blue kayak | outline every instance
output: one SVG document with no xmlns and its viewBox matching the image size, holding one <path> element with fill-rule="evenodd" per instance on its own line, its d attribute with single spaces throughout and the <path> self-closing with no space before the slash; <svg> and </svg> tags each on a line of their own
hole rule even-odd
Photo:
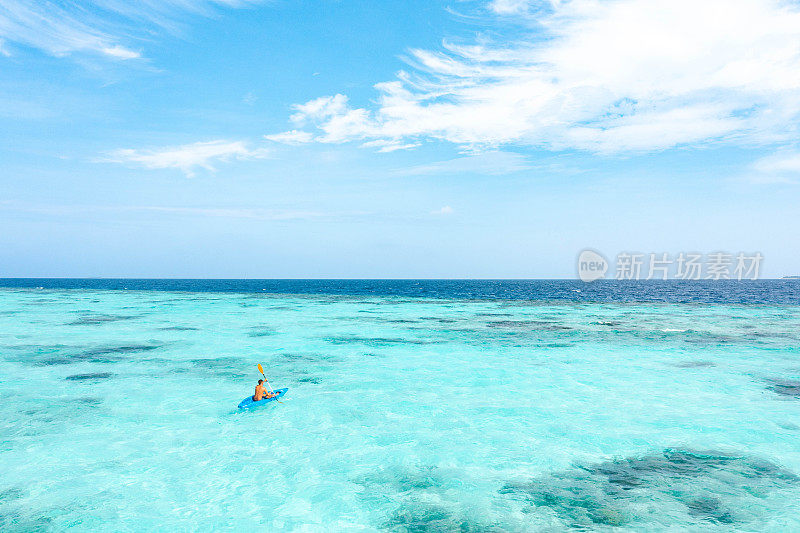
<svg viewBox="0 0 800 533">
<path fill-rule="evenodd" d="M 248 397 L 241 401 L 237 408 L 242 409 L 250 409 L 260 407 L 276 400 L 280 398 L 285 395 L 289 388 L 283 388 L 275 390 L 276 395 L 270 398 L 266 398 L 261 400 L 257 402 L 253 401 L 252 396 Z"/>
</svg>

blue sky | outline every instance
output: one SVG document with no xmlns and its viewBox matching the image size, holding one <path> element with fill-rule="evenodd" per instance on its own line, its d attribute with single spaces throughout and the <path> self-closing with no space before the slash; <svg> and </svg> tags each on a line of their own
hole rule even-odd
<svg viewBox="0 0 800 533">
<path fill-rule="evenodd" d="M 200 0 L 61 2 L 9 0 L 0 7 L 0 177 L 0 276 L 256 277 L 574 277 L 576 253 L 590 246 L 613 258 L 618 252 L 761 251 L 768 278 L 800 273 L 798 120 L 800 109 L 800 7 L 795 3 L 662 0 L 466 1 L 272 1 Z"/>
</svg>

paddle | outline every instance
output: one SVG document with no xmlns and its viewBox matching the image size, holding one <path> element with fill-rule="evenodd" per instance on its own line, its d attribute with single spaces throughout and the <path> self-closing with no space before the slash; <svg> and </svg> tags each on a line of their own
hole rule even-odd
<svg viewBox="0 0 800 533">
<path fill-rule="evenodd" d="M 274 390 L 273 389 L 269 383 L 263 371 L 263 367 L 260 363 L 256 366 L 270 389 L 271 393 L 275 394 Z M 276 401 L 278 401 L 278 403 L 284 403 L 277 399 L 276 397 Z"/>
</svg>

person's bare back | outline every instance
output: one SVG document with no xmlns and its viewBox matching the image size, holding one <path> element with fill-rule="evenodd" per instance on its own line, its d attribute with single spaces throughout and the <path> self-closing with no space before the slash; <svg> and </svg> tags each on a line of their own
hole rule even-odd
<svg viewBox="0 0 800 533">
<path fill-rule="evenodd" d="M 263 400 L 261 399 L 269 398 L 273 396 L 262 384 L 264 380 L 258 380 L 258 383 L 255 389 L 253 397 L 253 401 L 257 402 Z"/>
</svg>

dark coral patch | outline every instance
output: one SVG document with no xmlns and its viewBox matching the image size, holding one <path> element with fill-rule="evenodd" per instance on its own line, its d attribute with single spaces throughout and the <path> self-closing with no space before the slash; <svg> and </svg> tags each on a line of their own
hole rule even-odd
<svg viewBox="0 0 800 533">
<path fill-rule="evenodd" d="M 124 345 L 101 346 L 84 350 L 84 351 L 73 354 L 65 354 L 68 358 L 68 362 L 78 362 L 111 363 L 122 361 L 127 359 L 132 354 L 152 351 L 157 349 L 163 347 L 163 344 L 126 344 Z"/>
<path fill-rule="evenodd" d="M 84 315 L 73 321 L 68 323 L 67 325 L 101 325 L 107 323 L 134 319 L 138 316 L 122 315 L 96 314 L 94 315 Z"/>
<path fill-rule="evenodd" d="M 92 381 L 108 379 L 114 376 L 115 374 L 108 372 L 100 372 L 98 373 L 94 373 L 76 374 L 68 376 L 64 379 L 71 381 Z"/>
<path fill-rule="evenodd" d="M 696 368 L 715 367 L 716 365 L 715 363 L 708 361 L 686 361 L 682 362 L 673 365 L 680 368 Z"/>
<path fill-rule="evenodd" d="M 782 380 L 769 380 L 770 385 L 766 388 L 780 395 L 789 397 L 800 398 L 800 381 Z"/>
<path fill-rule="evenodd" d="M 518 330 L 545 331 L 568 331 L 573 329 L 573 328 L 548 321 L 538 320 L 499 320 L 495 321 L 490 321 L 486 323 L 486 327 L 495 328 Z"/>
<path fill-rule="evenodd" d="M 354 343 L 377 347 L 383 346 L 402 345 L 421 345 L 438 344 L 444 341 L 429 339 L 415 339 L 391 337 L 369 337 L 354 335 L 346 335 L 342 336 L 331 336 L 324 339 L 331 344 L 349 344 Z"/>
<path fill-rule="evenodd" d="M 576 467 L 572 470 L 554 473 L 523 483 L 510 483 L 503 487 L 500 493 L 522 498 L 535 508 L 548 508 L 573 528 L 590 528 L 601 525 L 634 527 L 650 518 L 636 510 L 645 502 L 657 512 L 659 507 L 671 510 L 676 502 L 682 506 L 688 518 L 703 524 L 741 524 L 749 521 L 752 515 L 737 512 L 744 504 L 752 510 L 757 508 L 761 502 L 760 494 L 794 485 L 800 480 L 796 475 L 768 461 L 752 456 L 727 454 L 723 452 L 700 452 L 688 450 L 667 449 L 662 454 L 621 459 Z"/>
</svg>

